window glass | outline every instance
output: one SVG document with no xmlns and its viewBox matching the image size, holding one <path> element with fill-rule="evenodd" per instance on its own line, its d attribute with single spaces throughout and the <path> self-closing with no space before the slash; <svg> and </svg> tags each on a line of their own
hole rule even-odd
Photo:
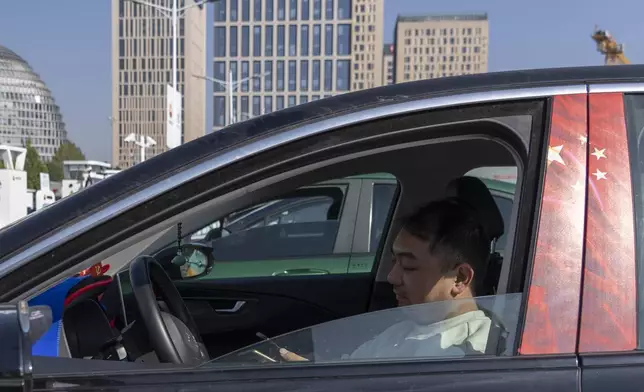
<svg viewBox="0 0 644 392">
<path fill-rule="evenodd" d="M 289 60 L 288 63 L 288 90 L 291 91 L 296 91 L 297 85 L 297 73 L 296 60 Z"/>
<path fill-rule="evenodd" d="M 243 26 L 242 29 L 242 56 L 244 57 L 248 57 L 250 53 L 249 51 L 250 45 L 250 39 L 249 26 Z"/>
<path fill-rule="evenodd" d="M 637 262 L 638 310 L 638 349 L 644 348 L 644 301 L 641 299 L 644 298 L 644 193 L 644 95 L 625 95 L 626 122 L 628 131 L 632 183 L 634 199 L 635 241 L 636 258 Z"/>
<path fill-rule="evenodd" d="M 249 21 L 250 19 L 250 0 L 241 0 L 242 4 L 242 21 Z"/>
<path fill-rule="evenodd" d="M 297 54 L 297 25 L 289 25 L 289 56 L 296 56 Z"/>
<path fill-rule="evenodd" d="M 277 0 L 278 7 L 277 18 L 277 19 L 281 21 L 285 20 L 285 16 L 286 0 Z"/>
<path fill-rule="evenodd" d="M 265 7 L 266 17 L 266 21 L 273 21 L 273 18 L 274 0 L 266 0 Z"/>
<path fill-rule="evenodd" d="M 334 38 L 333 29 L 333 25 L 329 24 L 325 25 L 325 55 L 333 55 Z"/>
<path fill-rule="evenodd" d="M 338 35 L 337 44 L 337 55 L 351 55 L 351 25 L 347 24 L 339 24 L 337 34 Z"/>
<path fill-rule="evenodd" d="M 231 26 L 230 29 L 230 49 L 229 47 L 231 57 L 237 57 L 238 55 L 238 27 L 236 26 Z"/>
<path fill-rule="evenodd" d="M 273 70 L 273 62 L 269 60 L 265 61 L 264 62 L 264 91 L 269 92 L 273 91 L 273 77 L 274 79 Z"/>
<path fill-rule="evenodd" d="M 265 29 L 265 44 L 264 42 L 265 50 L 265 56 L 270 57 L 274 56 L 273 55 L 273 26 L 266 26 Z"/>
<path fill-rule="evenodd" d="M 297 20 L 298 11 L 298 7 L 297 6 L 298 0 L 289 0 L 290 3 L 289 8 L 289 20 Z"/>
<path fill-rule="evenodd" d="M 285 54 L 285 34 L 286 36 L 285 30 L 285 26 L 280 24 L 277 28 L 277 56 L 284 56 Z"/>
<path fill-rule="evenodd" d="M 261 56 L 262 49 L 261 32 L 261 26 L 255 26 L 253 29 L 253 56 L 257 57 Z"/>
<path fill-rule="evenodd" d="M 241 64 L 241 91 L 244 92 L 248 92 L 249 90 L 249 62 L 247 61 L 242 61 Z"/>
<path fill-rule="evenodd" d="M 215 27 L 214 35 L 215 49 L 215 57 L 226 57 L 226 27 Z"/>
<path fill-rule="evenodd" d="M 352 15 L 351 10 L 351 0 L 338 0 L 338 19 L 343 20 L 347 19 L 351 19 Z"/>
<path fill-rule="evenodd" d="M 312 90 L 315 91 L 320 91 L 320 77 L 321 75 L 320 60 L 313 60 L 312 67 Z"/>
<path fill-rule="evenodd" d="M 350 60 L 337 60 L 337 82 L 336 87 L 337 91 L 348 91 L 350 84 Z"/>
<path fill-rule="evenodd" d="M 226 0 L 219 0 L 213 4 L 214 8 L 215 21 L 219 22 L 223 22 L 226 21 Z"/>
<path fill-rule="evenodd" d="M 279 349 L 283 348 L 304 358 L 309 363 L 332 363 L 336 364 L 350 362 L 445 358 L 460 358 L 490 354 L 498 356 L 513 356 L 523 297 L 521 293 L 504 295 L 479 297 L 474 300 L 456 300 L 426 303 L 418 305 L 393 308 L 335 320 L 273 338 L 269 342 L 263 341 L 205 363 L 200 367 L 237 366 L 266 366 L 270 361 L 262 361 L 262 354 L 272 358 L 280 358 Z M 447 314 L 453 309 L 471 306 L 472 301 L 478 309 L 450 318 Z M 442 321 L 438 334 L 434 325 Z M 296 366 L 297 362 L 290 362 L 291 366 Z"/>
<path fill-rule="evenodd" d="M 218 265 L 205 279 L 272 276 L 282 274 L 285 270 L 307 268 L 333 273 L 346 273 L 349 255 L 335 255 L 335 246 L 338 234 L 348 187 L 346 182 L 339 181 L 337 185 L 322 185 L 305 187 L 278 198 L 249 207 L 223 218 L 223 230 L 218 230 L 218 219 L 190 235 L 189 239 L 211 242 Z M 253 99 L 253 107 L 260 104 Z"/>
<path fill-rule="evenodd" d="M 309 21 L 310 5 L 309 0 L 300 0 L 302 1 L 301 8 L 302 6 L 301 15 L 301 20 L 305 21 Z"/>
<path fill-rule="evenodd" d="M 324 63 L 324 90 L 327 91 L 332 91 L 333 89 L 333 60 L 325 60 Z"/>
<path fill-rule="evenodd" d="M 307 60 L 302 60 L 300 64 L 300 90 L 303 91 L 308 91 L 309 69 L 309 61 Z"/>
<path fill-rule="evenodd" d="M 262 0 L 254 0 L 254 4 L 253 6 L 254 10 L 253 11 L 254 17 L 254 21 L 261 21 L 262 19 Z"/>
<path fill-rule="evenodd" d="M 238 21 L 238 1 L 240 0 L 230 0 L 230 20 L 233 21 Z"/>
<path fill-rule="evenodd" d="M 321 25 L 317 24 L 313 26 L 313 44 L 312 55 L 315 56 L 319 56 L 321 53 Z"/>
<path fill-rule="evenodd" d="M 284 61 L 282 60 L 278 60 L 276 65 L 277 71 L 277 83 L 276 90 L 279 91 L 284 91 L 285 87 L 285 70 Z"/>
<path fill-rule="evenodd" d="M 334 0 L 326 0 L 325 5 L 325 19 L 330 21 L 334 19 Z"/>
<path fill-rule="evenodd" d="M 302 25 L 301 28 L 300 47 L 301 45 L 300 54 L 302 56 L 308 56 L 309 54 L 309 26 L 307 25 Z"/>
<path fill-rule="evenodd" d="M 226 73 L 226 63 L 223 61 L 216 61 L 214 64 L 214 78 L 223 81 L 227 80 Z M 225 88 L 218 83 L 213 83 L 213 92 L 224 92 Z"/>
</svg>

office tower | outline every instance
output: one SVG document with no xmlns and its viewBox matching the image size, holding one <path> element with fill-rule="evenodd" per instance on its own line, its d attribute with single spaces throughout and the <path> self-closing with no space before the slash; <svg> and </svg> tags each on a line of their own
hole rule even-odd
<svg viewBox="0 0 644 392">
<path fill-rule="evenodd" d="M 464 14 L 454 15 L 399 16 L 396 21 L 395 32 L 395 55 L 394 78 L 395 82 L 399 83 L 408 81 L 487 72 L 488 64 L 488 44 L 489 28 L 487 14 Z"/>
<path fill-rule="evenodd" d="M 139 147 L 135 143 L 123 141 L 132 132 L 140 139 L 140 135 L 152 137 L 157 144 L 145 150 L 146 159 L 167 150 L 166 143 L 166 85 L 172 85 L 172 20 L 152 7 L 125 0 L 112 0 L 112 143 L 112 165 L 125 169 L 140 161 Z M 203 75 L 206 71 L 206 6 L 194 6 L 185 10 L 185 15 L 179 19 L 177 26 L 177 89 L 182 95 L 183 143 L 205 135 L 205 80 L 193 78 L 192 74 Z M 165 7 L 172 7 L 172 0 L 146 0 L 151 3 Z M 191 5 L 194 0 L 178 0 L 179 8 Z"/>
<path fill-rule="evenodd" d="M 382 85 L 382 48 L 383 0 L 219 0 L 214 6 L 214 68 L 212 77 L 222 82 L 214 84 L 214 129 L 252 117 L 326 97 L 354 90 Z"/>
<path fill-rule="evenodd" d="M 383 76 L 382 75 L 384 85 L 389 85 L 394 83 L 394 64 L 395 58 L 394 53 L 395 53 L 393 44 L 385 44 L 383 48 L 383 64 L 382 68 Z"/>
<path fill-rule="evenodd" d="M 6 47 L 0 46 L 0 145 L 7 145 L 17 147 L 24 147 L 30 138 L 32 145 L 38 152 L 42 160 L 46 162 L 51 160 L 59 146 L 66 140 L 67 134 L 61 112 L 50 91 L 40 77 L 25 60 Z"/>
</svg>

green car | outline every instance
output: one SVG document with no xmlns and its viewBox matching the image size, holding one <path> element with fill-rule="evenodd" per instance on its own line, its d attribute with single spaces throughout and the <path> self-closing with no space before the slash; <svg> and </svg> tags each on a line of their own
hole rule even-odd
<svg viewBox="0 0 644 392">
<path fill-rule="evenodd" d="M 281 197 L 239 210 L 207 225 L 201 229 L 184 237 L 184 241 L 208 243 L 214 248 L 215 266 L 210 273 L 197 279 L 251 278 L 255 277 L 368 273 L 372 271 L 379 241 L 389 215 L 389 211 L 396 199 L 398 184 L 394 176 L 387 174 L 371 174 L 333 180 L 302 188 Z M 515 183 L 482 178 L 490 190 L 504 218 L 507 228 L 512 211 Z M 505 244 L 505 235 L 497 243 L 497 251 L 502 254 Z"/>
</svg>

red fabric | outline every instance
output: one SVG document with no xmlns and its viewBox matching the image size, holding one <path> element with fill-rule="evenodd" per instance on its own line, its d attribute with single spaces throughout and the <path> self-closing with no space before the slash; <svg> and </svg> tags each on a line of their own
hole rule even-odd
<svg viewBox="0 0 644 392">
<path fill-rule="evenodd" d="M 111 277 L 110 279 L 101 280 L 94 283 L 89 284 L 86 286 L 79 289 L 66 297 L 64 303 L 64 307 L 68 306 L 71 302 L 86 292 L 97 287 L 105 286 L 109 285 L 112 281 Z"/>
</svg>

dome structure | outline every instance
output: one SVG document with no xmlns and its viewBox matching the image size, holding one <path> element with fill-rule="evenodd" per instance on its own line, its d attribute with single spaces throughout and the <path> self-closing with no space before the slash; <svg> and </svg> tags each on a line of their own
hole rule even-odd
<svg viewBox="0 0 644 392">
<path fill-rule="evenodd" d="M 67 135 L 61 113 L 50 91 L 45 84 L 25 60 L 9 49 L 0 45 L 0 145 L 24 146 L 29 138 L 43 161 L 50 161 L 61 144 L 66 139 Z"/>
</svg>

